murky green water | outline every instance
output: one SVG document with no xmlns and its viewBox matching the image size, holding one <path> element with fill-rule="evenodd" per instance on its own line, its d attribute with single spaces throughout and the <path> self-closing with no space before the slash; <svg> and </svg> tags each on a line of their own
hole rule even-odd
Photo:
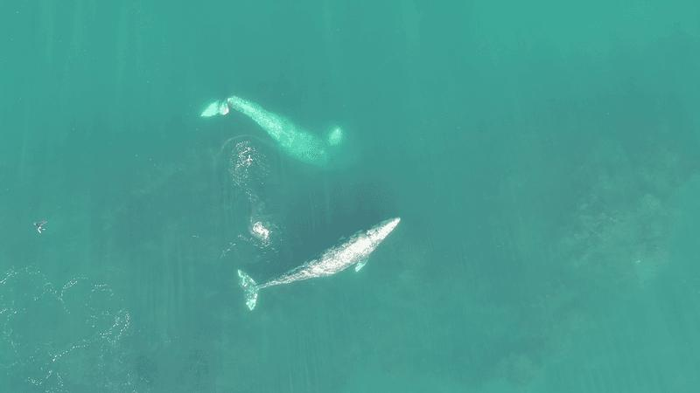
<svg viewBox="0 0 700 393">
<path fill-rule="evenodd" d="M 448 1 L 154 2 L 72 1 L 0 2 L 0 392 L 242 392 L 500 392 L 695 392 L 700 384 L 700 274 L 697 239 L 700 201 L 700 4 L 691 1 L 563 2 Z M 240 269 L 264 283 L 391 217 L 401 217 L 401 224 L 380 244 L 360 273 L 350 269 L 333 276 L 264 289 L 253 312 L 247 309 L 236 271 Z M 209 102 L 239 95 L 298 126 L 306 139 L 277 140 L 257 122 L 237 111 L 213 118 L 199 117 Z M 308 145 L 323 150 L 323 161 L 303 160 Z M 342 127 L 342 143 L 330 147 L 329 130 Z M 280 147 L 298 147 L 300 140 L 310 141 L 296 156 Z M 46 219 L 42 234 L 32 224 Z"/>
</svg>

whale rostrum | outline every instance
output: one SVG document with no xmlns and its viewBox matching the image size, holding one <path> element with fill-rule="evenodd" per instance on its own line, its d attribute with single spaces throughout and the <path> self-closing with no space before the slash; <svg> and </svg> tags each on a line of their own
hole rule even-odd
<svg viewBox="0 0 700 393">
<path fill-rule="evenodd" d="M 246 305 L 251 311 L 256 307 L 259 290 L 273 286 L 289 284 L 294 282 L 333 275 L 342 271 L 353 265 L 356 272 L 364 267 L 370 255 L 399 224 L 401 218 L 393 218 L 382 222 L 365 231 L 360 231 L 338 246 L 328 249 L 318 258 L 308 261 L 297 267 L 279 276 L 261 284 L 256 283 L 252 278 L 242 271 L 238 269 L 238 275 L 240 279 L 240 284 L 245 293 Z"/>
</svg>

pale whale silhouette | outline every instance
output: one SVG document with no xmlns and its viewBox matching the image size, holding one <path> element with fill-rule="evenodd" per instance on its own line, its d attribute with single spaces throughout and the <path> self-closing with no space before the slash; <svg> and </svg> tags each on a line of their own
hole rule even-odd
<svg viewBox="0 0 700 393">
<path fill-rule="evenodd" d="M 359 271 L 367 262 L 368 257 L 399 224 L 401 218 L 394 218 L 382 222 L 368 230 L 359 232 L 343 243 L 326 251 L 318 258 L 307 262 L 285 273 L 278 277 L 258 285 L 252 278 L 242 271 L 238 270 L 241 287 L 245 290 L 246 305 L 251 311 L 256 307 L 258 293 L 261 289 L 279 285 L 289 284 L 294 282 L 333 275 L 342 271 L 355 264 L 355 271 Z"/>
<path fill-rule="evenodd" d="M 257 104 L 235 96 L 232 96 L 224 100 L 211 103 L 202 113 L 201 117 L 210 117 L 220 115 L 226 115 L 233 109 L 247 116 L 257 123 L 271 138 L 275 140 L 283 152 L 300 161 L 319 166 L 326 166 L 330 159 L 330 150 L 343 142 L 343 131 L 337 127 L 330 131 L 325 139 L 300 128 L 284 117 L 268 111 Z"/>
</svg>

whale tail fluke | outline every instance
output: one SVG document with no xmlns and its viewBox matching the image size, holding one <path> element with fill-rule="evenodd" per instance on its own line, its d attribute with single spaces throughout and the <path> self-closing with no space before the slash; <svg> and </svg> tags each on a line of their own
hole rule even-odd
<svg viewBox="0 0 700 393">
<path fill-rule="evenodd" d="M 219 115 L 221 116 L 225 115 L 229 113 L 229 107 L 226 101 L 218 101 L 218 100 L 207 106 L 207 108 L 199 115 L 202 117 L 211 117 Z"/>
<path fill-rule="evenodd" d="M 257 301 L 259 288 L 254 280 L 244 272 L 238 269 L 238 275 L 240 279 L 240 286 L 243 288 L 245 297 L 246 305 L 250 311 L 254 309 Z"/>
</svg>

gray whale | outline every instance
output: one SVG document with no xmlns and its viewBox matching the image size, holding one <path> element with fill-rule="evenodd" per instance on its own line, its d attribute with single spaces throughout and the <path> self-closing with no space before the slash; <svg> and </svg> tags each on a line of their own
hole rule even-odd
<svg viewBox="0 0 700 393">
<path fill-rule="evenodd" d="M 240 284 L 245 293 L 247 307 L 252 311 L 255 307 L 257 302 L 258 294 L 261 289 L 279 285 L 283 285 L 314 278 L 330 276 L 340 272 L 354 265 L 357 272 L 364 267 L 370 254 L 374 251 L 399 224 L 401 218 L 393 218 L 382 222 L 365 231 L 360 231 L 341 244 L 325 251 L 319 258 L 311 260 L 283 274 L 264 283 L 258 284 L 248 275 L 239 269 L 238 273 Z"/>
</svg>

